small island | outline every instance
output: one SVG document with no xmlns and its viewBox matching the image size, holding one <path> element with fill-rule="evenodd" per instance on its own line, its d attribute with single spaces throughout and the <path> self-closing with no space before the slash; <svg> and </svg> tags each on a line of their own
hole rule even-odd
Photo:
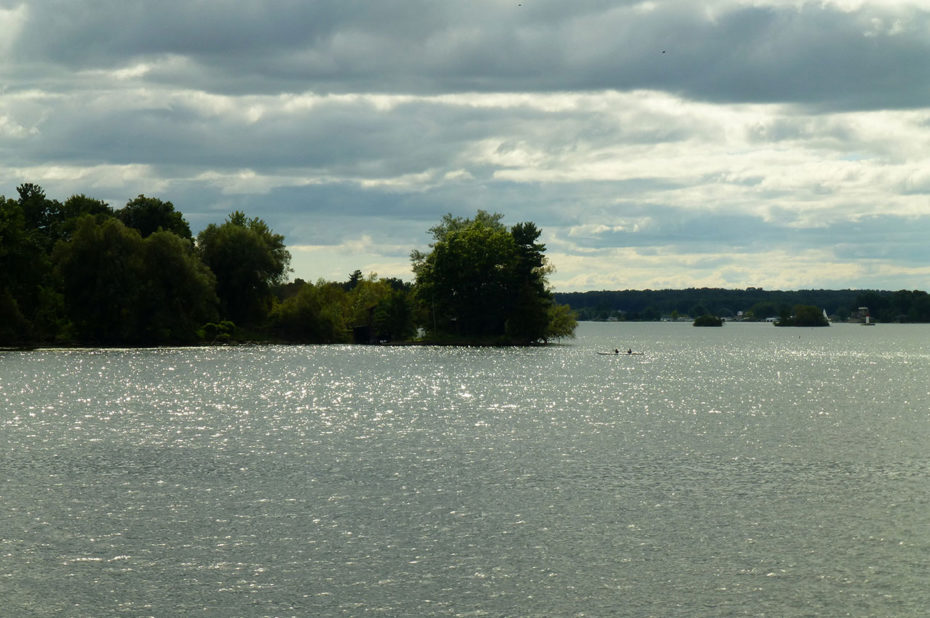
<svg viewBox="0 0 930 618">
<path fill-rule="evenodd" d="M 719 327 L 723 326 L 724 322 L 722 318 L 709 314 L 704 314 L 694 320 L 693 326 L 700 327 Z"/>
<path fill-rule="evenodd" d="M 820 308 L 810 305 L 799 305 L 794 307 L 792 313 L 784 312 L 782 315 L 774 324 L 776 326 L 796 326 L 817 327 L 830 326 L 829 321 Z"/>
</svg>

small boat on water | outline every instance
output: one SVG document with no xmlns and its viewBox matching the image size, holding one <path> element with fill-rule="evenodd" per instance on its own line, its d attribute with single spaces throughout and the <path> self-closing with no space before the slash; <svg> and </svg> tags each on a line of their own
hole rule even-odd
<svg viewBox="0 0 930 618">
<path fill-rule="evenodd" d="M 621 352 L 617 349 L 612 352 L 596 352 L 600 355 L 611 356 L 624 356 L 643 355 L 643 352 L 634 352 L 630 349 L 625 352 Z"/>
</svg>

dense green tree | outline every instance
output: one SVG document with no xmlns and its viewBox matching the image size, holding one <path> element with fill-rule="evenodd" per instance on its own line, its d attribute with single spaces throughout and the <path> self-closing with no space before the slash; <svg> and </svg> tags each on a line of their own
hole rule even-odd
<svg viewBox="0 0 930 618">
<path fill-rule="evenodd" d="M 64 295 L 65 305 L 73 327 L 72 335 L 77 342 L 103 345 L 189 343 L 196 341 L 198 327 L 216 316 L 216 298 L 212 274 L 198 259 L 189 240 L 163 230 L 143 239 L 138 231 L 127 227 L 114 217 L 98 222 L 91 214 L 79 218 L 71 239 L 57 244 L 52 256 Z"/>
<path fill-rule="evenodd" d="M 711 314 L 703 304 L 699 304 L 691 307 L 686 315 L 698 317 Z"/>
<path fill-rule="evenodd" d="M 552 297 L 548 289 L 546 277 L 552 270 L 544 256 L 545 246 L 537 241 L 542 233 L 533 222 L 524 222 L 514 225 L 510 230 L 516 246 L 515 260 L 510 275 L 509 293 L 513 304 L 511 312 L 506 323 L 506 332 L 513 340 L 529 342 L 552 338 L 549 322 L 552 317 L 550 310 L 553 304 Z"/>
<path fill-rule="evenodd" d="M 76 194 L 68 198 L 64 203 L 62 207 L 62 216 L 65 220 L 78 218 L 84 215 L 88 215 L 105 218 L 114 216 L 114 211 L 106 202 L 89 197 L 83 194 Z"/>
<path fill-rule="evenodd" d="M 23 212 L 19 204 L 4 197 L 0 199 L 0 344 L 5 346 L 22 344 L 30 339 L 31 323 L 24 316 L 20 304 L 26 277 L 23 272 L 23 267 L 29 264 L 29 258 L 24 256 L 26 235 Z"/>
<path fill-rule="evenodd" d="M 766 318 L 779 316 L 782 311 L 772 302 L 756 302 L 750 309 L 753 319 L 758 320 L 765 320 Z"/>
<path fill-rule="evenodd" d="M 880 321 L 889 322 L 893 321 L 908 322 L 930 322 L 930 295 L 923 291 L 915 290 L 900 290 L 889 294 L 879 302 L 864 305 L 870 307 L 870 313 Z M 866 299 L 866 302 L 871 302 L 875 299 Z"/>
<path fill-rule="evenodd" d="M 521 223 L 509 229 L 501 223 L 502 215 L 479 210 L 474 218 L 468 219 L 446 215 L 439 225 L 430 230 L 434 240 L 429 253 L 414 251 L 411 255 L 416 281 L 416 295 L 430 316 L 424 326 L 434 334 L 459 337 L 464 339 L 521 343 L 544 341 L 549 337 L 549 308 L 553 302 L 545 279 L 549 271 L 544 256 L 545 245 L 538 243 L 539 231 L 533 223 Z"/>
<path fill-rule="evenodd" d="M 574 332 L 577 325 L 577 320 L 576 315 L 568 305 L 553 303 L 548 308 L 549 318 L 546 334 L 546 340 L 568 338 L 572 338 L 575 336 Z"/>
<path fill-rule="evenodd" d="M 257 218 L 247 218 L 243 213 L 236 211 L 230 215 L 222 225 L 209 224 L 197 237 L 197 247 L 200 257 L 216 276 L 218 294 L 224 316 L 242 325 L 259 325 L 267 316 L 272 307 L 272 287 L 283 283 L 289 269 L 290 255 L 285 246 L 283 236 L 272 232 L 265 222 Z"/>
<path fill-rule="evenodd" d="M 379 303 L 390 295 L 391 289 L 387 283 L 378 280 L 377 276 L 373 273 L 366 278 L 358 277 L 347 291 L 347 321 L 352 326 L 373 326 L 373 314 Z"/>
<path fill-rule="evenodd" d="M 724 323 L 722 319 L 711 314 L 702 314 L 693 321 L 693 326 L 700 327 L 718 327 L 723 326 Z"/>
<path fill-rule="evenodd" d="M 16 188 L 19 195 L 19 203 L 23 213 L 25 227 L 30 230 L 34 230 L 43 237 L 45 246 L 50 247 L 54 242 L 54 227 L 62 218 L 62 206 L 58 201 L 48 199 L 43 189 L 38 185 L 31 183 L 23 183 Z"/>
<path fill-rule="evenodd" d="M 32 324 L 23 314 L 16 299 L 8 288 L 0 288 L 0 346 L 15 346 L 28 345 L 32 340 Z"/>
<path fill-rule="evenodd" d="M 116 219 L 110 219 L 98 224 L 90 215 L 79 219 L 70 241 L 58 243 L 53 254 L 56 271 L 61 280 L 68 314 L 73 323 L 75 336 L 79 342 L 101 344 L 137 343 L 140 339 L 141 316 L 137 310 L 145 273 L 144 264 L 143 241 L 137 230 L 129 229 Z"/>
<path fill-rule="evenodd" d="M 50 340 L 54 335 L 57 316 L 53 315 L 54 296 L 51 278 L 51 266 L 46 250 L 48 239 L 43 232 L 26 227 L 26 219 L 21 202 L 0 196 L 0 345 L 20 345 Z"/>
<path fill-rule="evenodd" d="M 409 286 L 397 285 L 397 280 L 380 279 L 373 273 L 366 278 L 356 277 L 354 272 L 355 283 L 347 294 L 347 320 L 349 325 L 365 335 L 360 339 L 383 341 L 409 338 L 415 330 L 413 303 Z"/>
<path fill-rule="evenodd" d="M 429 230 L 433 236 L 432 250 L 428 255 L 414 250 L 412 257 L 418 295 L 430 311 L 432 319 L 428 326 L 435 334 L 446 333 L 468 337 L 499 336 L 503 334 L 506 317 L 504 275 L 505 268 L 514 259 L 515 243 L 501 222 L 502 215 L 492 215 L 480 210 L 474 219 L 468 220 L 446 215 L 441 224 Z"/>
<path fill-rule="evenodd" d="M 116 216 L 127 226 L 138 230 L 144 239 L 160 229 L 172 232 L 183 238 L 191 239 L 192 235 L 189 225 L 180 212 L 176 211 L 172 202 L 150 197 L 141 194 L 128 202 L 126 206 L 116 212 Z"/>
<path fill-rule="evenodd" d="M 115 214 L 113 210 L 106 202 L 88 197 L 82 193 L 68 198 L 62 206 L 60 219 L 53 227 L 53 235 L 56 240 L 69 240 L 74 231 L 79 218 L 86 215 L 92 216 L 99 223 L 108 218 L 112 218 Z"/>
<path fill-rule="evenodd" d="M 215 289 L 215 277 L 194 252 L 192 241 L 161 228 L 143 240 L 144 273 L 138 309 L 141 313 L 142 337 L 147 343 L 195 343 L 198 338 L 197 329 L 205 323 L 216 319 L 218 314 L 218 300 Z"/>
<path fill-rule="evenodd" d="M 380 300 L 374 311 L 374 328 L 379 339 L 394 340 L 405 340 L 413 336 L 416 330 L 415 321 L 415 310 L 412 295 L 409 291 L 392 287 L 388 295 Z"/>
<path fill-rule="evenodd" d="M 783 311 L 781 317 L 775 322 L 775 326 L 829 326 L 829 322 L 823 314 L 823 310 L 816 306 L 810 305 L 796 305 L 791 312 L 787 312 Z"/>
<path fill-rule="evenodd" d="M 346 322 L 347 294 L 341 285 L 320 281 L 316 285 L 305 282 L 300 286 L 296 293 L 276 305 L 272 310 L 269 317 L 272 331 L 278 336 L 289 341 L 304 343 L 337 343 L 350 341 L 350 330 Z"/>
</svg>

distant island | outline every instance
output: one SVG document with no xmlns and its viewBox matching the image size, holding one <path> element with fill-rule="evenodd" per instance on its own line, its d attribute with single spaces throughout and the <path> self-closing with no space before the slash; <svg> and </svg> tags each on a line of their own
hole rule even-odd
<svg viewBox="0 0 930 618">
<path fill-rule="evenodd" d="M 774 326 L 783 327 L 793 326 L 802 327 L 826 327 L 830 325 L 829 321 L 825 313 L 815 306 L 805 305 L 797 305 L 791 312 L 786 311 L 779 319 L 774 322 Z"/>
<path fill-rule="evenodd" d="M 722 318 L 709 314 L 705 314 L 695 319 L 693 326 L 700 327 L 719 327 L 723 326 L 724 322 Z"/>
</svg>

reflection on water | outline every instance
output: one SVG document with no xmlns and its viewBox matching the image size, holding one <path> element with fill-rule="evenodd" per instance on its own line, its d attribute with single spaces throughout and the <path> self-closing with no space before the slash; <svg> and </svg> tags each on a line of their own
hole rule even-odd
<svg viewBox="0 0 930 618">
<path fill-rule="evenodd" d="M 216 615 L 576 615 L 918 615 L 928 606 L 930 397 L 928 327 L 883 325 L 877 328 L 779 329 L 757 323 L 699 330 L 682 324 L 581 324 L 579 340 L 545 348 L 507 349 L 332 347 L 259 347 L 144 350 L 52 350 L 0 355 L 0 497 L 0 589 L 9 615 L 171 615 L 205 612 Z M 599 356 L 595 352 L 616 347 L 644 350 L 644 356 Z"/>
</svg>

